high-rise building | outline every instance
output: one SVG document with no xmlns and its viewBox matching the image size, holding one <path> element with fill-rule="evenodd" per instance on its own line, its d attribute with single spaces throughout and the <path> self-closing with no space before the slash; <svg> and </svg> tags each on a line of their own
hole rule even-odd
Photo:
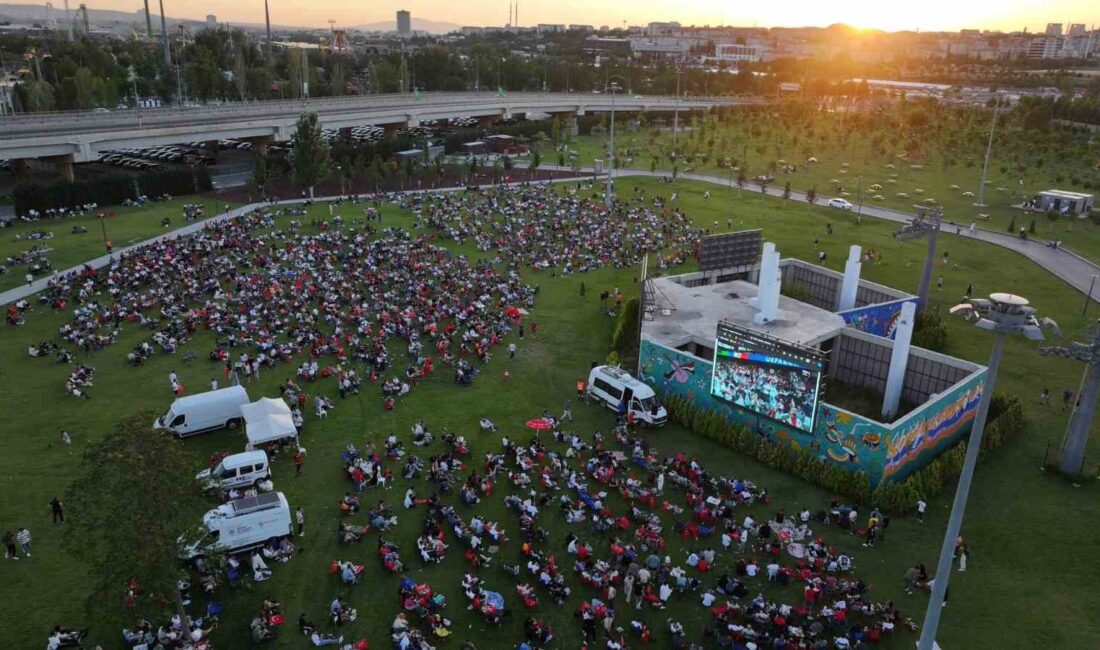
<svg viewBox="0 0 1100 650">
<path fill-rule="evenodd" d="M 1061 37 L 1063 34 L 1063 25 L 1060 23 L 1048 23 L 1046 26 L 1045 35 L 1051 37 Z"/>
<path fill-rule="evenodd" d="M 1073 37 L 1078 37 L 1086 35 L 1086 24 L 1070 24 L 1068 31 L 1068 36 Z"/>
<path fill-rule="evenodd" d="M 400 10 L 396 12 L 396 18 L 397 32 L 400 34 L 411 34 L 411 13 L 406 10 Z"/>
<path fill-rule="evenodd" d="M 217 29 L 217 20 L 216 15 L 212 14 L 208 14 L 206 17 L 206 27 L 209 29 Z"/>
</svg>

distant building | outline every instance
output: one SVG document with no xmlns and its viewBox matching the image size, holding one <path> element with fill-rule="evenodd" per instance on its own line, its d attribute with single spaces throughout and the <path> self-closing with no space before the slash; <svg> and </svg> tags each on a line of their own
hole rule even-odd
<svg viewBox="0 0 1100 650">
<path fill-rule="evenodd" d="M 1085 36 L 1087 30 L 1085 24 L 1071 24 L 1068 31 L 1067 35 L 1070 37 L 1076 37 Z"/>
<path fill-rule="evenodd" d="M 566 24 L 545 24 L 541 23 L 536 26 L 536 31 L 538 34 L 555 33 L 562 33 L 566 31 Z"/>
<path fill-rule="evenodd" d="M 1061 37 L 1046 37 L 1032 40 L 1028 47 L 1027 54 L 1027 58 L 1034 60 L 1062 58 L 1063 40 Z"/>
<path fill-rule="evenodd" d="M 671 35 L 676 32 L 680 31 L 682 25 L 678 22 L 652 22 L 647 25 L 646 32 L 648 36 L 662 36 Z"/>
<path fill-rule="evenodd" d="M 689 43 L 679 39 L 663 38 L 632 39 L 629 42 L 632 54 L 637 57 L 673 59 L 674 60 L 682 60 L 688 57 L 691 47 Z"/>
<path fill-rule="evenodd" d="M 739 62 L 757 62 L 761 61 L 761 52 L 757 47 L 748 45 L 734 44 L 717 44 L 715 47 L 715 58 L 717 61 L 734 63 Z"/>
<path fill-rule="evenodd" d="M 460 33 L 464 35 L 480 35 L 486 33 L 486 27 L 470 26 L 464 26 L 459 29 Z"/>
<path fill-rule="evenodd" d="M 209 14 L 206 16 L 206 20 L 205 24 L 208 29 L 217 29 L 217 19 L 215 14 Z"/>
<path fill-rule="evenodd" d="M 406 10 L 400 10 L 396 12 L 396 22 L 397 32 L 400 34 L 410 34 L 412 30 L 411 27 L 411 13 Z"/>
<path fill-rule="evenodd" d="M 581 32 L 588 33 L 595 31 L 595 29 L 592 25 L 582 24 L 570 24 L 568 27 L 569 31 L 577 31 Z"/>
<path fill-rule="evenodd" d="M 1063 28 L 1062 24 L 1058 23 L 1047 23 L 1045 31 L 1045 35 L 1049 37 L 1061 37 L 1063 34 Z"/>
</svg>

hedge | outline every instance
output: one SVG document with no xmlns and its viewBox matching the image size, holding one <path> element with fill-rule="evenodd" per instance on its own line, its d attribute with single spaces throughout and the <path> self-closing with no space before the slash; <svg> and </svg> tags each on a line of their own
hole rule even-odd
<svg viewBox="0 0 1100 650">
<path fill-rule="evenodd" d="M 616 319 L 611 341 L 611 347 L 622 354 L 635 348 L 637 344 L 638 313 L 640 308 L 640 301 L 638 296 L 634 296 L 626 300 Z"/>
<path fill-rule="evenodd" d="M 919 499 L 928 499 L 942 491 L 961 473 L 966 451 L 966 440 L 943 453 L 926 466 L 899 482 L 885 482 L 872 492 L 866 472 L 850 472 L 834 462 L 821 459 L 806 450 L 797 451 L 785 445 L 777 444 L 745 427 L 732 423 L 718 412 L 699 409 L 690 399 L 674 394 L 666 397 L 664 403 L 671 418 L 680 424 L 735 451 L 745 454 L 768 466 L 790 474 L 858 503 L 868 502 L 885 511 L 902 513 L 914 510 Z M 991 406 L 982 446 L 983 455 L 1003 445 L 1007 439 L 1022 430 L 1024 424 L 1022 406 L 1018 398 L 995 395 Z"/>
<path fill-rule="evenodd" d="M 42 212 L 49 209 L 64 208 L 93 203 L 102 206 L 119 204 L 128 199 L 135 199 L 139 194 L 151 197 L 167 194 L 175 196 L 198 193 L 213 189 L 207 168 L 197 166 L 188 168 L 148 172 L 140 174 L 109 173 L 91 180 L 68 181 L 60 180 L 42 183 L 28 182 L 17 185 L 13 191 L 16 215 L 24 216 L 32 209 Z"/>
</svg>

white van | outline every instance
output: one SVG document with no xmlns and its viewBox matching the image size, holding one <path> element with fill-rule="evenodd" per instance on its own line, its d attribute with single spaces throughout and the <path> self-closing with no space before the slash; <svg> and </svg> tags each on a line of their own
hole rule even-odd
<svg viewBox="0 0 1100 650">
<path fill-rule="evenodd" d="M 656 426 L 663 425 L 667 420 L 667 411 L 658 401 L 655 393 L 651 387 L 635 378 L 618 366 L 596 366 L 591 370 L 588 380 L 587 393 L 590 398 L 618 413 L 620 402 L 634 415 L 636 421 Z"/>
<path fill-rule="evenodd" d="M 175 434 L 180 438 L 224 427 L 234 429 L 243 422 L 240 407 L 250 401 L 245 388 L 239 385 L 190 395 L 176 399 L 165 414 L 156 420 L 153 425 L 153 429 L 163 429 Z"/>
<path fill-rule="evenodd" d="M 280 538 L 290 534 L 292 525 L 291 511 L 283 492 L 269 492 L 228 502 L 206 513 L 202 522 L 211 533 L 204 543 L 213 545 L 223 552 L 234 553 L 261 546 L 273 538 Z M 193 556 L 199 553 L 196 548 L 190 548 L 188 554 Z"/>
<path fill-rule="evenodd" d="M 227 456 L 215 467 L 205 469 L 197 474 L 196 478 L 203 486 L 205 490 L 220 490 L 224 492 L 237 488 L 249 488 L 255 486 L 260 482 L 269 479 L 272 473 L 267 455 L 264 451 L 247 451 Z"/>
</svg>

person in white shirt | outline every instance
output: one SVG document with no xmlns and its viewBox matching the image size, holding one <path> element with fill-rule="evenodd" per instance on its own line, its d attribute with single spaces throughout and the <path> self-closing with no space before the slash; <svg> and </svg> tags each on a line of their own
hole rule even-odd
<svg viewBox="0 0 1100 650">
<path fill-rule="evenodd" d="M 917 503 L 918 521 L 922 523 L 924 522 L 924 517 L 927 507 L 927 503 L 923 499 L 919 499 Z"/>
<path fill-rule="evenodd" d="M 749 563 L 746 567 L 746 573 L 748 577 L 754 577 L 758 574 L 759 568 L 755 561 Z"/>
<path fill-rule="evenodd" d="M 702 599 L 702 603 L 705 608 L 710 608 L 716 600 L 716 597 L 713 592 L 708 591 L 703 594 Z"/>
</svg>

